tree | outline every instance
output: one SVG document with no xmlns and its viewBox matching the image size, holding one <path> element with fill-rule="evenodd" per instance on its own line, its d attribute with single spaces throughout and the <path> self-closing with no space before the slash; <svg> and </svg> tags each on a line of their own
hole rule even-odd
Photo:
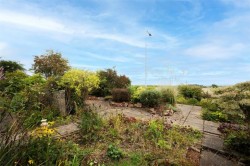
<svg viewBox="0 0 250 166">
<path fill-rule="evenodd" d="M 17 62 L 13 61 L 11 61 L 1 60 L 0 63 L 0 68 L 3 68 L 3 71 L 4 73 L 9 72 L 13 72 L 19 70 L 24 71 L 23 65 Z"/>
<path fill-rule="evenodd" d="M 62 76 L 66 71 L 70 69 L 69 65 L 68 64 L 68 60 L 67 60 L 63 58 L 62 57 L 61 53 L 57 52 L 55 52 L 52 50 L 48 50 L 45 55 L 35 56 L 34 63 L 32 67 L 32 68 L 35 72 L 36 73 L 40 73 L 44 75 L 46 79 L 47 78 L 53 76 Z"/>
<path fill-rule="evenodd" d="M 92 94 L 95 95 L 100 96 L 104 96 L 111 95 L 111 93 L 112 89 L 117 88 L 128 88 L 128 87 L 131 83 L 130 79 L 124 75 L 120 76 L 117 73 L 115 69 L 105 69 L 107 70 L 102 70 L 98 72 L 98 75 L 100 79 L 100 83 L 99 88 L 95 89 L 94 90 Z"/>
</svg>

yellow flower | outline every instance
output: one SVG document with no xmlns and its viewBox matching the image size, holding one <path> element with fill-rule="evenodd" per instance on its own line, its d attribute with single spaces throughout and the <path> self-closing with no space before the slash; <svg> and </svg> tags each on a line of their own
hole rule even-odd
<svg viewBox="0 0 250 166">
<path fill-rule="evenodd" d="M 28 162 L 30 165 L 34 164 L 34 161 L 30 159 Z"/>
</svg>

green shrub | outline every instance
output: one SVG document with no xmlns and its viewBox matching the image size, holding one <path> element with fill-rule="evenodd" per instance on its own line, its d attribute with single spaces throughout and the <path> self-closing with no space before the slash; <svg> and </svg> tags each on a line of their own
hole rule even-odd
<svg viewBox="0 0 250 166">
<path fill-rule="evenodd" d="M 129 89 L 121 89 L 115 88 L 117 89 L 113 89 L 112 92 L 112 97 L 113 101 L 118 102 L 126 102 L 130 100 L 130 94 L 128 90 Z"/>
<path fill-rule="evenodd" d="M 101 129 L 103 125 L 102 119 L 98 116 L 98 114 L 90 110 L 84 110 L 82 114 L 81 121 L 79 126 L 81 134 L 83 141 L 83 142 L 87 142 L 95 140 L 97 140 L 99 136 L 98 133 Z"/>
<path fill-rule="evenodd" d="M 154 107 L 159 106 L 161 98 L 161 96 L 160 92 L 159 92 L 155 90 L 145 90 L 147 91 L 143 91 L 140 96 L 140 101 L 144 107 Z"/>
<path fill-rule="evenodd" d="M 187 100 L 182 96 L 177 96 L 177 100 L 176 98 L 177 103 L 182 104 L 187 104 Z"/>
<path fill-rule="evenodd" d="M 241 153 L 242 154 L 246 154 L 244 155 L 249 156 L 250 154 L 250 134 L 245 131 L 236 131 L 234 132 L 230 132 L 228 136 L 226 138 L 224 142 L 227 147 L 231 149 Z"/>
<path fill-rule="evenodd" d="M 161 121 L 154 120 L 150 121 L 147 129 L 145 134 L 146 138 L 151 139 L 149 140 L 154 140 L 155 142 L 156 143 L 157 143 L 159 139 L 163 138 L 163 134 L 164 126 L 162 121 Z"/>
<path fill-rule="evenodd" d="M 213 112 L 206 109 L 204 109 L 202 113 L 202 117 L 204 120 L 213 121 L 228 122 L 229 120 L 227 119 L 229 119 L 227 114 L 223 113 L 220 111 L 215 111 Z"/>
<path fill-rule="evenodd" d="M 109 145 L 108 149 L 107 150 L 107 155 L 110 159 L 115 160 L 119 160 L 123 157 L 123 153 L 122 152 L 119 148 L 114 145 Z"/>
<path fill-rule="evenodd" d="M 97 73 L 100 80 L 100 82 L 99 87 L 94 88 L 91 92 L 91 96 L 92 95 L 103 97 L 106 96 L 111 95 L 112 89 L 117 88 L 127 88 L 130 86 L 131 82 L 129 78 L 124 75 L 118 75 L 115 69 L 105 69 L 107 70 L 102 70 Z"/>
<path fill-rule="evenodd" d="M 208 99 L 203 99 L 200 101 L 200 105 L 204 108 L 205 108 L 210 111 L 218 111 L 219 110 L 218 105 L 216 102 L 216 100 Z"/>
<path fill-rule="evenodd" d="M 25 84 L 24 79 L 28 77 L 23 71 L 18 70 L 10 73 L 6 73 L 5 75 L 5 79 L 0 81 L 0 90 L 9 96 L 13 97 L 15 94 L 16 93 L 20 92 L 23 88 L 24 90 Z"/>
<path fill-rule="evenodd" d="M 179 95 L 180 94 L 186 98 L 194 98 L 198 100 L 199 101 L 201 100 L 202 94 L 202 88 L 200 86 L 188 85 L 182 85 L 178 86 Z"/>
<path fill-rule="evenodd" d="M 170 104 L 175 105 L 176 101 L 174 91 L 172 89 L 166 88 L 164 88 L 160 90 L 162 97 L 162 101 L 167 103 Z"/>
<path fill-rule="evenodd" d="M 187 104 L 192 105 L 196 105 L 200 102 L 196 99 L 194 98 L 191 98 L 187 99 Z"/>
<path fill-rule="evenodd" d="M 23 123 L 24 127 L 28 128 L 32 128 L 38 126 L 41 122 L 42 118 L 46 118 L 44 117 L 43 117 L 41 112 L 39 111 L 33 111 L 29 113 L 28 112 L 22 113 L 24 116 L 24 121 Z"/>
<path fill-rule="evenodd" d="M 204 98 L 211 98 L 211 94 L 208 93 L 210 92 L 206 92 L 202 91 L 201 97 Z"/>
<path fill-rule="evenodd" d="M 146 90 L 146 87 L 140 86 L 131 86 L 129 89 L 131 96 L 131 101 L 134 103 L 140 102 L 140 96 L 142 92 Z"/>
</svg>

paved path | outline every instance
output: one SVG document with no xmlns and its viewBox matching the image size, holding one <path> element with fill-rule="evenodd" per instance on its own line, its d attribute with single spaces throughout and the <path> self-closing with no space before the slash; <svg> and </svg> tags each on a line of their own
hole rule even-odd
<svg viewBox="0 0 250 166">
<path fill-rule="evenodd" d="M 178 104 L 177 107 L 181 112 L 176 113 L 172 116 L 167 117 L 165 120 L 169 122 L 183 126 L 189 126 L 199 130 L 202 132 L 204 137 L 202 141 L 202 146 L 200 164 L 202 166 L 233 166 L 238 164 L 235 163 L 225 157 L 224 158 L 224 154 L 228 154 L 223 150 L 223 139 L 221 138 L 221 134 L 217 129 L 219 125 L 218 123 L 202 120 L 201 115 L 201 107 L 195 106 L 186 105 L 182 105 Z M 109 106 L 108 102 L 102 101 L 87 101 L 87 104 L 93 108 L 102 116 L 105 117 L 110 116 L 111 114 L 115 115 L 121 113 L 129 117 L 134 117 L 138 119 L 145 120 L 149 120 L 151 119 L 162 118 L 158 115 L 154 115 L 140 108 L 114 107 Z M 77 124 L 73 123 L 67 125 L 61 126 L 56 129 L 60 136 L 65 136 L 77 131 L 78 129 Z"/>
<path fill-rule="evenodd" d="M 200 166 L 233 166 L 238 165 L 237 163 L 232 161 L 225 157 L 225 155 L 229 155 L 224 151 L 223 146 L 223 140 L 221 137 L 221 133 L 216 129 L 219 127 L 219 123 L 215 123 L 210 121 L 202 120 L 201 115 L 201 107 L 196 106 L 184 105 L 178 105 L 176 106 L 180 109 L 183 116 L 177 121 L 176 122 L 177 124 L 185 126 L 190 126 L 199 130 L 203 133 L 202 147 L 201 152 Z"/>
</svg>

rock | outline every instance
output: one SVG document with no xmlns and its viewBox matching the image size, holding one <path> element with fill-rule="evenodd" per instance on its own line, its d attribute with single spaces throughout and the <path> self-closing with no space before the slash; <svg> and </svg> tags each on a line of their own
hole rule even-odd
<svg viewBox="0 0 250 166">
<path fill-rule="evenodd" d="M 141 108 L 142 106 L 142 104 L 141 103 L 137 103 L 133 105 L 137 108 Z"/>
<path fill-rule="evenodd" d="M 155 115 L 156 113 L 155 109 L 154 108 L 150 108 L 149 111 L 151 114 Z"/>
<path fill-rule="evenodd" d="M 167 116 L 172 116 L 173 114 L 174 113 L 172 109 L 164 111 L 164 114 L 162 115 Z"/>
<path fill-rule="evenodd" d="M 130 103 L 129 102 L 128 107 L 132 108 L 133 106 L 134 108 L 134 104 Z"/>
</svg>

